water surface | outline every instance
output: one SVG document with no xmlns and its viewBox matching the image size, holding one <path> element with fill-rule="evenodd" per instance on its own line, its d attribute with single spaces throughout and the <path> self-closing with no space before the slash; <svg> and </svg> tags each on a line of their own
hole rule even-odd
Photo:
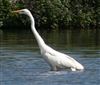
<svg viewBox="0 0 100 85">
<path fill-rule="evenodd" d="M 47 30 L 38 30 L 38 31 L 43 38 L 46 43 L 50 46 L 59 51 L 67 54 L 71 56 L 84 65 L 85 69 L 83 72 L 79 72 L 79 71 L 74 72 L 67 70 L 60 71 L 56 72 L 54 71 L 50 71 L 50 68 L 46 62 L 45 62 L 40 54 L 38 46 L 33 34 L 32 33 L 30 30 L 21 30 L 11 31 L 3 30 L 5 31 L 0 30 L 0 85 L 99 85 L 100 83 L 100 30 L 95 30 L 97 29 L 93 30 L 51 30 L 53 31 Z"/>
</svg>

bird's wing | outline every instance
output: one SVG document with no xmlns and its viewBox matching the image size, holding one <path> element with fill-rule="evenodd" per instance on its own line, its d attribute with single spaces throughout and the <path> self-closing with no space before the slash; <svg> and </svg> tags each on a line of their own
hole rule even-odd
<svg viewBox="0 0 100 85">
<path fill-rule="evenodd" d="M 56 64 L 60 66 L 71 67 L 71 66 L 75 66 L 75 64 L 77 61 L 69 56 L 63 53 L 57 51 L 48 46 L 47 48 L 49 48 L 45 51 L 47 52 L 45 53 L 48 58 L 48 60 L 49 60 Z"/>
<path fill-rule="evenodd" d="M 73 58 L 63 53 L 57 51 L 48 46 L 47 47 L 45 51 L 44 56 L 47 56 L 45 57 L 47 61 L 54 65 L 58 66 L 59 67 L 65 67 L 78 68 L 82 68 L 82 65 Z"/>
<path fill-rule="evenodd" d="M 67 67 L 74 67 L 75 68 L 79 66 L 81 64 L 78 62 L 73 58 L 63 53 L 57 51 L 48 46 L 47 47 L 46 51 L 46 55 L 48 55 L 51 61 L 53 61 L 57 63 L 57 65 L 61 65 Z"/>
</svg>

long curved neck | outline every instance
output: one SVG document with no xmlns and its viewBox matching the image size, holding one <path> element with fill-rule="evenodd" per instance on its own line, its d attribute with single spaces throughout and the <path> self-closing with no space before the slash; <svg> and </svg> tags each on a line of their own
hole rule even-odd
<svg viewBox="0 0 100 85">
<path fill-rule="evenodd" d="M 34 34 L 40 48 L 41 46 L 43 48 L 45 45 L 45 43 L 35 28 L 35 22 L 33 17 L 31 13 L 29 14 L 28 15 L 31 21 L 31 27 L 33 34 Z"/>
</svg>

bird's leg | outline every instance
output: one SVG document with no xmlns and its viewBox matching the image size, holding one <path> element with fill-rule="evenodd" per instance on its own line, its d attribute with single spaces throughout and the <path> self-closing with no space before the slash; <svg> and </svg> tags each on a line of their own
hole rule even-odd
<svg viewBox="0 0 100 85">
<path fill-rule="evenodd" d="M 71 68 L 72 71 L 76 71 L 76 69 L 75 68 Z"/>
<path fill-rule="evenodd" d="M 51 71 L 57 71 L 57 67 L 56 66 L 52 66 L 51 69 Z"/>
</svg>

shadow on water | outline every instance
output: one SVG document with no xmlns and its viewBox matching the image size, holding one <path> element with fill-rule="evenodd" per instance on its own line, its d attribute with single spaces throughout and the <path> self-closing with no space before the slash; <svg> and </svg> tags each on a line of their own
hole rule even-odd
<svg viewBox="0 0 100 85">
<path fill-rule="evenodd" d="M 40 34 L 43 38 L 46 43 L 55 49 L 62 52 L 67 54 L 73 57 L 77 60 L 84 65 L 85 69 L 83 72 L 73 72 L 65 70 L 56 72 L 54 71 L 50 71 L 50 67 L 48 65 L 43 59 L 39 52 L 39 49 L 36 41 L 34 37 L 34 36 L 30 30 L 21 30 L 11 31 L 3 30 L 5 31 L 0 30 L 0 85 L 99 85 L 100 83 L 100 30 L 86 30 L 80 29 L 82 30 L 48 30 L 38 30 Z"/>
</svg>

